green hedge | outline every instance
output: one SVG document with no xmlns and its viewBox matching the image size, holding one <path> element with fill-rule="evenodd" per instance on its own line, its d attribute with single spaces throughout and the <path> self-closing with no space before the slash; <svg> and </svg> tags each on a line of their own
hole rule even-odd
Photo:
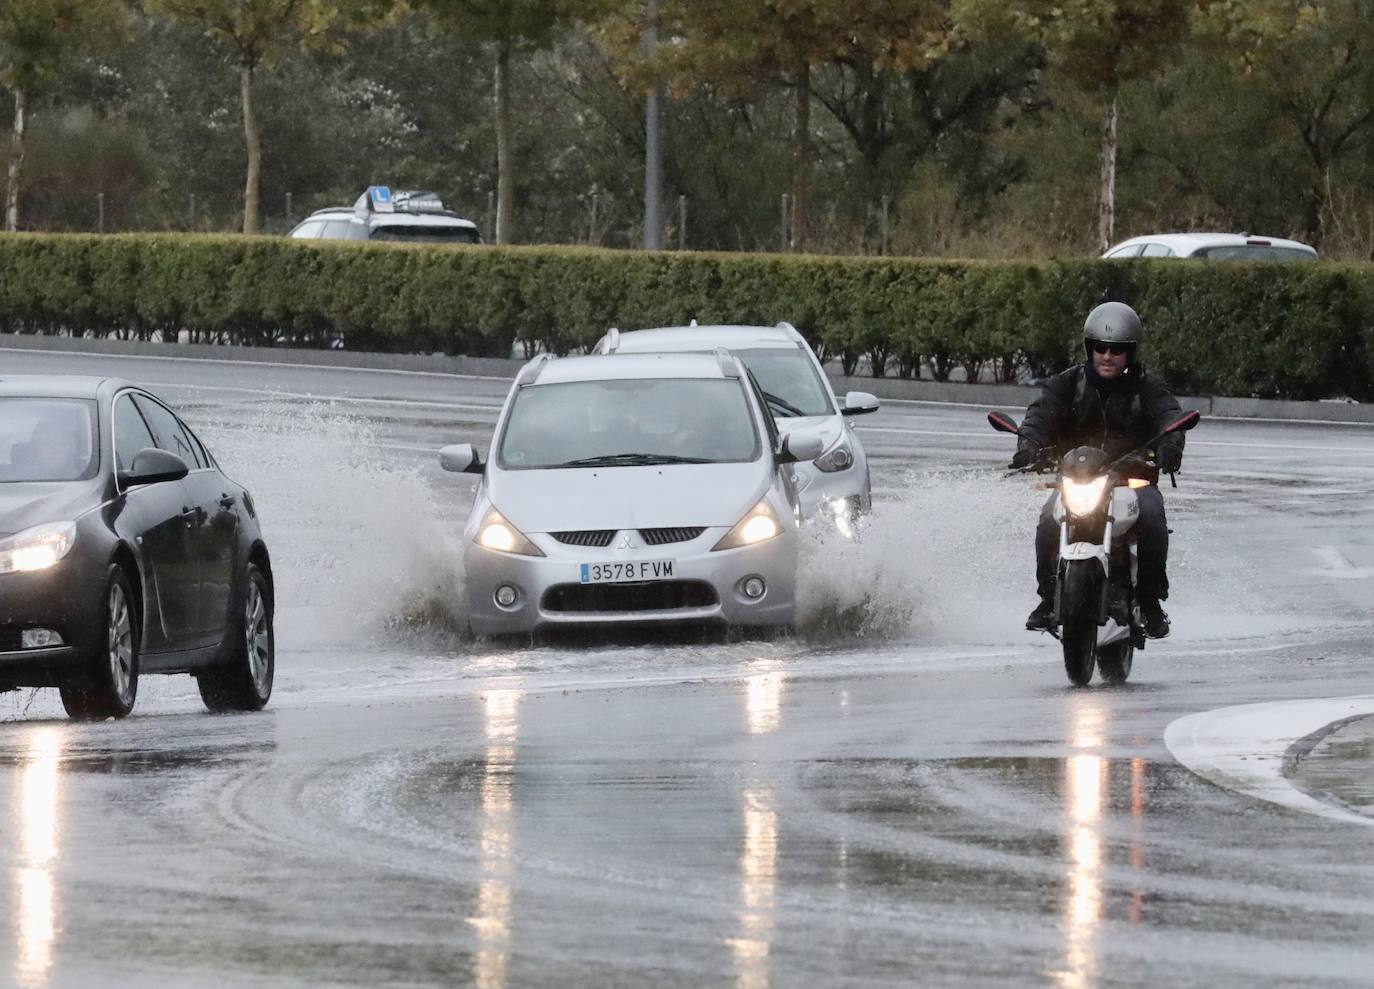
<svg viewBox="0 0 1374 989">
<path fill-rule="evenodd" d="M 1342 395 L 1374 400 L 1374 266 L 1325 264 L 1252 265 L 1199 262 L 971 262 L 687 253 L 657 254 L 566 248 L 464 248 L 312 242 L 230 236 L 141 235 L 89 236 L 0 235 L 0 332 L 65 333 L 172 339 L 185 330 L 196 341 L 506 356 L 517 342 L 562 353 L 589 347 L 612 324 L 626 328 L 687 323 L 792 321 L 820 351 L 851 370 L 865 360 L 876 374 L 947 376 L 956 368 L 1009 380 L 1024 371 L 1051 372 L 1078 358 L 1078 329 L 1086 312 L 1101 300 L 1120 299 L 1140 309 L 1149 334 L 1146 360 L 1185 392 L 1304 399 Z"/>
</svg>

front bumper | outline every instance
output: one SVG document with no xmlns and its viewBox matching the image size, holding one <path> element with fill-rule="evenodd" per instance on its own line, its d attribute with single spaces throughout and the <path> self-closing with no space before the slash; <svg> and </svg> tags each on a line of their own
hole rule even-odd
<svg viewBox="0 0 1374 989">
<path fill-rule="evenodd" d="M 0 574 L 0 688 L 58 686 L 68 683 L 82 671 L 99 635 L 103 630 L 98 594 L 91 593 L 78 571 L 77 561 L 69 558 L 46 572 Z M 64 646 L 29 649 L 19 649 L 20 633 L 29 628 L 48 628 L 62 635 Z"/>
<path fill-rule="evenodd" d="M 736 626 L 784 626 L 792 624 L 795 612 L 796 532 L 790 529 L 758 545 L 717 552 L 710 550 L 729 529 L 716 526 L 690 541 L 658 546 L 640 546 L 632 550 L 615 549 L 623 532 L 606 548 L 566 546 L 546 534 L 528 534 L 546 555 L 542 558 L 498 553 L 470 543 L 465 554 L 466 589 L 472 632 L 484 636 L 533 632 L 539 628 L 620 625 L 715 623 Z M 671 587 L 662 581 L 622 584 L 582 585 L 581 564 L 665 561 L 673 561 Z M 517 588 L 518 598 L 509 608 L 496 604 L 495 593 L 503 584 Z M 760 576 L 766 584 L 766 592 L 755 601 L 744 594 L 744 581 Z"/>
</svg>

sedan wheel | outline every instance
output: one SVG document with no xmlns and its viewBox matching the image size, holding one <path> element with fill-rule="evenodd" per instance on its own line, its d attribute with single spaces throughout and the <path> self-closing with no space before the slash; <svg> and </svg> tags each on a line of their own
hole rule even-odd
<svg viewBox="0 0 1374 989">
<path fill-rule="evenodd" d="M 241 618 L 233 627 L 226 641 L 225 654 L 220 665 L 197 674 L 198 686 L 205 706 L 213 712 L 246 711 L 262 710 L 270 697 L 275 671 L 275 650 L 272 588 L 265 573 L 254 564 L 249 564 L 244 583 L 245 590 Z"/>
<path fill-rule="evenodd" d="M 122 567 L 112 564 L 108 572 L 105 600 L 105 631 L 100 652 L 94 659 L 95 670 L 89 683 L 80 687 L 61 687 L 61 697 L 65 709 L 71 717 L 82 720 L 126 717 L 132 710 L 136 701 L 139 671 L 139 630 L 132 586 Z"/>
</svg>

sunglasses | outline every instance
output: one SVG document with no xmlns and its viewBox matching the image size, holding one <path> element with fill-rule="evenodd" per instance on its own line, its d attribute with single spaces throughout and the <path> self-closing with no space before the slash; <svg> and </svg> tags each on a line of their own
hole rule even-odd
<svg viewBox="0 0 1374 989">
<path fill-rule="evenodd" d="M 1129 353 L 1132 346 L 1128 344 L 1124 345 L 1112 344 L 1096 341 L 1090 343 L 1091 351 L 1095 354 L 1110 354 L 1114 356 L 1121 356 Z"/>
</svg>

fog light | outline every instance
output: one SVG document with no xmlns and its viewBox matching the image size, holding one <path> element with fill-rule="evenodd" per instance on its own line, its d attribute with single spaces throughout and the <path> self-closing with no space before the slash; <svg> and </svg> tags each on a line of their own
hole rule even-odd
<svg viewBox="0 0 1374 989">
<path fill-rule="evenodd" d="M 509 608 L 516 604 L 519 597 L 519 592 L 513 585 L 503 584 L 497 588 L 494 595 L 494 599 L 497 605 L 503 608 Z"/>
<path fill-rule="evenodd" d="M 64 641 L 58 633 L 50 629 L 42 628 L 24 629 L 21 635 L 21 648 L 26 649 L 34 649 L 58 647 L 64 645 Z"/>
<path fill-rule="evenodd" d="M 766 591 L 766 585 L 764 580 L 760 577 L 755 576 L 748 578 L 744 581 L 742 589 L 746 597 L 756 600 L 762 597 Z"/>
</svg>

